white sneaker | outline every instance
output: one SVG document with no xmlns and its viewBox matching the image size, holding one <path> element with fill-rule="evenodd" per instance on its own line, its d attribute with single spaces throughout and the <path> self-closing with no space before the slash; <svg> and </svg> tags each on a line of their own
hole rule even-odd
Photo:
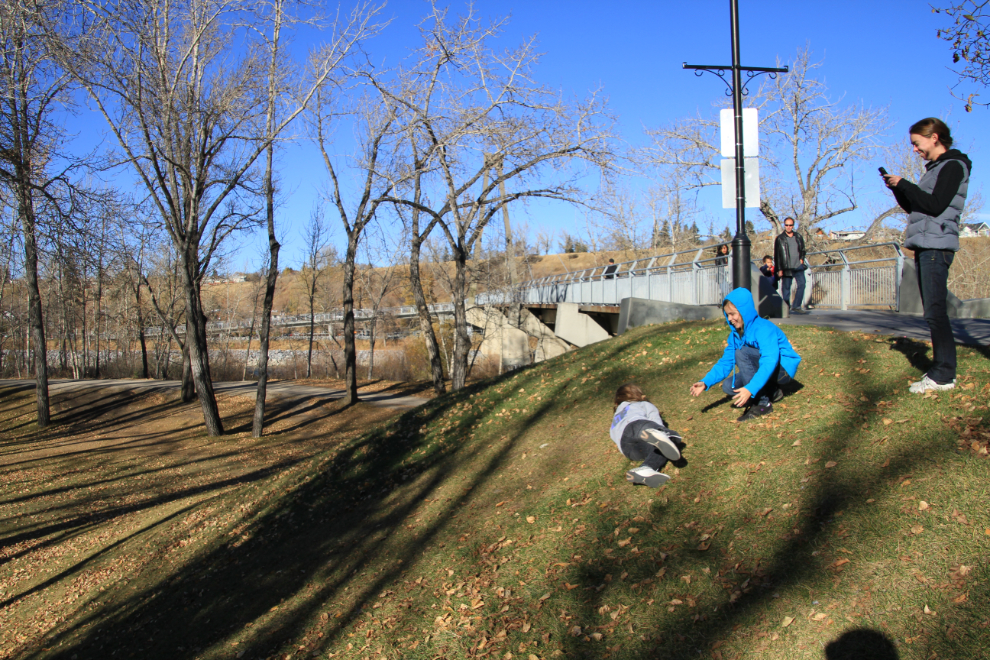
<svg viewBox="0 0 990 660">
<path fill-rule="evenodd" d="M 626 474 L 626 479 L 635 485 L 645 485 L 652 488 L 658 488 L 666 483 L 670 480 L 669 476 L 663 473 L 658 472 L 646 466 L 641 466 L 630 470 Z"/>
<path fill-rule="evenodd" d="M 668 434 L 658 429 L 650 428 L 643 431 L 644 441 L 653 446 L 666 458 L 670 461 L 678 460 L 681 456 L 679 449 L 675 443 Z"/>
<path fill-rule="evenodd" d="M 940 384 L 932 380 L 927 374 L 919 381 L 911 384 L 909 390 L 911 393 L 920 394 L 930 391 L 941 391 L 954 389 L 956 384 L 956 379 L 953 379 L 950 383 Z"/>
</svg>

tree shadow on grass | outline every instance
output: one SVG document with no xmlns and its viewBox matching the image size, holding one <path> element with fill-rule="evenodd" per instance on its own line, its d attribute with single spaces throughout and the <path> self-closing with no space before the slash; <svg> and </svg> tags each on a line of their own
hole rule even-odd
<svg viewBox="0 0 990 660">
<path fill-rule="evenodd" d="M 512 441 L 499 448 L 458 497 L 449 499 L 444 514 L 403 547 L 393 547 L 389 539 L 414 509 L 449 479 L 463 461 L 472 457 L 459 442 L 439 442 L 434 449 L 422 445 L 422 436 L 447 408 L 444 404 L 409 412 L 388 429 L 381 429 L 327 457 L 302 483 L 287 485 L 288 493 L 275 507 L 258 513 L 245 533 L 204 553 L 178 573 L 94 610 L 94 615 L 75 622 L 48 642 L 49 648 L 64 642 L 68 650 L 32 651 L 32 655 L 51 657 L 101 658 L 122 639 L 135 640 L 134 630 L 150 631 L 128 648 L 147 658 L 189 657 L 213 650 L 246 624 L 253 624 L 251 640 L 238 647 L 252 657 L 266 655 L 284 641 L 304 635 L 303 627 L 324 605 L 350 590 L 358 591 L 352 606 L 335 619 L 327 638 L 359 616 L 378 591 L 405 570 L 401 563 L 387 561 L 394 567 L 361 584 L 354 584 L 351 577 L 388 554 L 408 560 L 422 552 L 491 472 L 496 471 L 513 445 Z M 481 387 L 474 386 L 447 397 L 447 405 L 467 402 Z M 490 407 L 462 418 L 459 428 L 465 433 Z M 153 529 L 135 534 L 134 543 L 152 543 Z M 422 449 L 427 455 L 420 461 L 408 461 L 408 457 Z M 307 591 L 307 585 L 319 585 L 315 592 Z"/>
<path fill-rule="evenodd" d="M 172 573 L 168 567 L 133 580 L 134 588 L 117 591 L 92 603 L 85 618 L 73 621 L 44 641 L 47 649 L 24 649 L 24 657 L 103 658 L 120 649 L 145 658 L 223 656 L 268 657 L 291 641 L 305 654 L 349 641 L 341 636 L 358 619 L 382 631 L 386 622 L 375 618 L 375 599 L 387 585 L 396 585 L 427 549 L 435 548 L 443 528 L 473 515 L 466 506 L 479 488 L 506 468 L 510 454 L 527 428 L 548 415 L 559 415 L 570 383 L 565 379 L 549 387 L 545 399 L 490 452 L 464 441 L 500 404 L 495 390 L 527 370 L 450 394 L 316 460 L 305 473 L 272 479 L 253 491 L 263 501 L 245 529 L 209 548 Z M 733 627 L 773 596 L 771 591 L 831 572 L 813 552 L 835 528 L 835 513 L 861 505 L 868 491 L 884 488 L 930 454 L 927 446 L 894 458 L 884 469 L 866 468 L 862 476 L 817 470 L 799 508 L 807 515 L 795 524 L 797 532 L 759 553 L 747 587 L 738 583 L 734 600 L 728 591 L 709 613 L 683 606 L 668 615 L 659 603 L 642 644 L 609 650 L 610 658 L 652 658 L 659 647 L 670 658 L 698 657 L 698 651 L 730 635 Z M 590 622 L 615 594 L 608 585 L 599 590 L 603 574 L 625 571 L 638 583 L 657 573 L 656 556 L 645 553 L 628 558 L 607 558 L 601 566 L 575 565 L 567 575 L 587 598 L 576 604 L 575 612 Z M 438 514 L 404 542 L 399 535 L 421 503 L 442 497 Z M 706 550 L 683 550 L 684 555 L 732 558 L 728 533 L 718 532 Z M 603 648 L 577 638 L 561 639 L 568 657 L 603 657 Z M 818 448 L 822 458 L 839 454 L 854 436 L 852 429 Z M 155 529 L 134 533 L 132 542 L 139 547 L 155 547 Z M 890 396 L 888 389 L 849 389 L 874 400 Z M 669 556 L 660 563 L 671 567 L 671 579 L 676 579 L 677 550 L 669 547 Z M 631 367 L 603 378 L 604 383 L 629 381 Z M 845 416 L 849 429 L 868 406 L 858 405 Z M 696 543 L 693 532 L 683 532 L 677 543 L 687 548 Z M 666 548 L 676 540 L 657 535 L 645 541 Z M 367 640 L 354 637 L 355 654 L 367 649 Z M 409 589 L 439 587 L 428 577 Z M 488 400 L 474 399 L 486 386 L 492 388 Z M 603 348 L 598 353 L 602 361 L 617 357 Z M 475 469 L 465 470 L 470 461 L 484 462 Z M 455 420 L 448 414 L 463 409 Z M 523 377 L 515 387 L 530 383 Z M 602 531 L 611 524 L 601 519 Z"/>
<path fill-rule="evenodd" d="M 463 443 L 502 402 L 496 394 L 475 398 L 527 372 L 523 369 L 490 382 L 473 385 L 409 413 L 318 460 L 300 481 L 271 487 L 277 495 L 233 538 L 206 550 L 180 570 L 157 579 L 133 579 L 143 588 L 110 595 L 91 608 L 92 615 L 73 622 L 44 641 L 49 651 L 32 648 L 28 657 L 102 658 L 128 638 L 126 649 L 146 658 L 222 655 L 222 647 L 249 624 L 251 633 L 236 646 L 245 657 L 266 657 L 290 640 L 311 640 L 306 652 L 338 642 L 341 632 L 364 615 L 379 591 L 396 580 L 436 543 L 445 527 L 463 520 L 473 525 L 470 502 L 482 485 L 502 472 L 521 435 L 560 403 L 556 396 L 568 390 L 568 380 L 559 380 L 545 389 L 546 399 L 521 421 L 510 426 L 491 452 Z M 444 494 L 437 516 L 407 539 L 397 534 L 423 502 L 438 501 L 440 488 Z M 337 609 L 317 637 L 306 630 L 318 614 Z M 137 533 L 134 542 L 146 548 L 156 544 L 152 530 Z M 464 481 L 453 479 L 472 460 L 477 466 Z M 459 408 L 465 412 L 452 421 L 448 414 Z M 372 566 L 382 567 L 373 575 L 364 574 Z"/>
<path fill-rule="evenodd" d="M 626 601 L 631 594 L 614 592 L 618 583 L 603 583 L 603 576 L 625 574 L 627 583 L 647 584 L 666 572 L 666 579 L 675 581 L 683 571 L 678 566 L 713 560 L 722 566 L 713 575 L 726 587 L 722 597 L 700 599 L 694 607 L 690 588 L 674 589 L 675 597 L 671 602 L 657 603 L 649 625 L 644 626 L 641 617 L 636 626 L 641 635 L 640 643 L 611 646 L 607 637 L 615 624 L 592 627 L 564 640 L 565 657 L 590 658 L 635 659 L 657 655 L 674 660 L 709 656 L 715 644 L 732 638 L 735 627 L 749 623 L 753 611 L 763 610 L 779 590 L 813 582 L 826 575 L 840 581 L 843 565 L 830 554 L 821 553 L 822 548 L 828 549 L 842 526 L 837 514 L 866 506 L 869 495 L 892 488 L 919 463 L 932 461 L 931 439 L 925 439 L 881 466 L 858 466 L 853 459 L 854 471 L 812 469 L 799 509 L 806 513 L 790 532 L 745 557 L 745 553 L 732 549 L 732 538 L 724 538 L 728 530 L 761 520 L 758 514 L 737 513 L 711 529 L 712 537 L 707 545 L 696 529 L 678 529 L 663 535 L 654 533 L 635 540 L 638 545 L 655 545 L 666 552 L 659 562 L 655 554 L 624 555 L 598 565 L 577 567 L 565 578 L 580 585 L 598 585 L 582 603 L 574 603 L 573 622 L 603 621 L 603 612 L 617 612 L 622 624 L 622 608 L 616 609 L 616 601 Z M 835 436 L 816 450 L 821 460 L 840 457 L 856 440 L 859 416 L 866 414 L 874 420 L 882 416 L 864 402 L 848 410 L 844 420 L 829 422 L 833 427 L 850 429 Z M 878 387 L 847 388 L 850 394 L 865 401 L 890 400 L 893 388 L 885 385 Z M 835 646 L 836 653 L 864 641 L 864 636 L 853 635 Z M 666 510 L 657 509 L 653 524 L 665 525 Z M 602 643 L 589 639 L 589 632 L 606 631 Z M 844 357 L 844 362 L 854 364 L 856 353 Z M 739 572 L 740 561 L 751 565 Z M 859 658 L 888 657 L 881 655 L 864 655 Z M 703 490 L 699 497 L 713 494 Z"/>
</svg>

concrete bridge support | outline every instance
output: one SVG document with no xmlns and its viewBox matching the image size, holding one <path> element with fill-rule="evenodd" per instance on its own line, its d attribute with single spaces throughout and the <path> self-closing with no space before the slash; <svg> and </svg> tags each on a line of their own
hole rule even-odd
<svg viewBox="0 0 990 660">
<path fill-rule="evenodd" d="M 608 339 L 610 335 L 608 331 L 596 322 L 594 318 L 581 312 L 578 304 L 570 303 L 559 303 L 557 307 L 556 320 L 554 330 L 556 336 L 570 343 L 580 347 Z"/>
<path fill-rule="evenodd" d="M 497 308 L 471 307 L 467 312 L 467 319 L 470 324 L 483 329 L 485 338 L 479 348 L 483 354 L 494 357 L 499 356 L 503 369 L 511 369 L 542 361 L 566 352 L 571 349 L 570 345 L 559 338 L 530 312 L 524 308 L 519 311 L 519 324 L 516 328 Z"/>
</svg>

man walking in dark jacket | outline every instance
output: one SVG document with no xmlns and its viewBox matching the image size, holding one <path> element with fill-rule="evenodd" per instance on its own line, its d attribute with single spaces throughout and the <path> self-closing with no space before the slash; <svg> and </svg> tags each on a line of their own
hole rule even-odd
<svg viewBox="0 0 990 660">
<path fill-rule="evenodd" d="M 774 262 L 777 273 L 782 282 L 781 293 L 784 302 L 790 306 L 790 296 L 792 282 L 796 282 L 797 286 L 791 313 L 804 313 L 802 307 L 805 291 L 805 246 L 802 236 L 795 232 L 795 220 L 791 216 L 784 219 L 784 232 L 776 237 L 774 249 Z"/>
</svg>

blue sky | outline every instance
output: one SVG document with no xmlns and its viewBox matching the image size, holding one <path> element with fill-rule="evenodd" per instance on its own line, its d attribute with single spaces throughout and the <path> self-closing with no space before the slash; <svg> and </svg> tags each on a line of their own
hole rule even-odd
<svg viewBox="0 0 990 660">
<path fill-rule="evenodd" d="M 624 140 L 633 145 L 645 144 L 644 127 L 655 127 L 692 115 L 714 113 L 712 106 L 725 91 L 721 81 L 710 75 L 698 77 L 682 69 L 681 64 L 730 64 L 729 0 L 655 1 L 530 0 L 480 0 L 475 4 L 481 16 L 512 16 L 502 41 L 509 45 L 536 34 L 543 56 L 535 76 L 543 83 L 580 97 L 599 86 L 609 98 Z M 983 155 L 990 138 L 985 108 L 966 113 L 961 102 L 952 97 L 948 88 L 956 82 L 947 45 L 936 38 L 936 29 L 946 24 L 946 17 L 932 13 L 927 0 L 834 0 L 825 4 L 777 0 L 740 0 L 741 52 L 743 65 L 774 66 L 778 58 L 786 62 L 807 45 L 823 64 L 819 74 L 826 80 L 832 97 L 850 103 L 889 107 L 888 140 L 907 140 L 907 126 L 925 116 L 940 116 L 950 124 L 957 145 L 975 161 L 970 190 L 985 189 L 986 171 Z M 288 191 L 279 215 L 285 231 L 284 265 L 297 265 L 302 255 L 301 229 L 318 199 L 323 177 L 322 166 L 311 148 L 299 144 L 281 155 L 283 183 Z M 376 61 L 395 65 L 417 42 L 416 25 L 428 8 L 421 0 L 392 1 L 384 11 L 393 23 L 366 47 Z M 543 226 L 557 230 L 570 226 L 580 212 L 564 204 L 520 207 L 512 214 L 528 221 L 531 230 Z M 247 246 L 230 263 L 231 270 L 239 270 L 258 253 Z M 734 223 L 734 211 L 711 206 L 716 222 Z M 864 222 L 862 214 L 850 213 L 835 224 L 853 227 Z M 760 224 L 758 211 L 748 208 L 746 216 Z M 888 195 L 878 180 L 875 196 Z M 337 228 L 335 242 L 342 243 L 344 233 Z M 452 12 L 464 6 L 452 4 Z"/>
</svg>

